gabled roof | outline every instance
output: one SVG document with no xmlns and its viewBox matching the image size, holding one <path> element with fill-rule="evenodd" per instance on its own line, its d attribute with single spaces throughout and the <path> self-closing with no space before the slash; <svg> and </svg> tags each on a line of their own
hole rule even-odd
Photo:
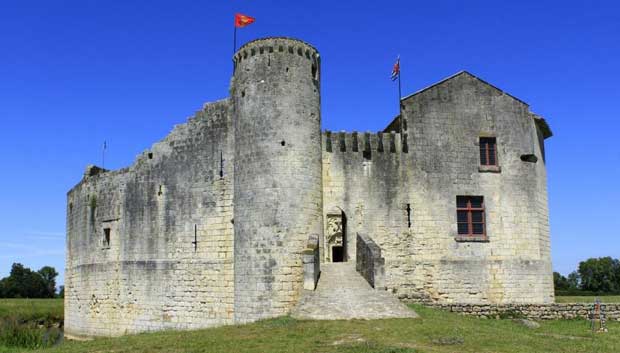
<svg viewBox="0 0 620 353">
<path fill-rule="evenodd" d="M 481 82 L 514 99 L 528 106 L 529 104 L 514 96 L 483 80 L 467 71 L 463 70 L 443 79 L 436 83 L 426 87 L 411 94 L 401 99 L 404 100 L 408 99 L 427 90 L 451 80 L 462 75 L 466 75 L 475 79 Z"/>
<path fill-rule="evenodd" d="M 401 99 L 403 101 L 413 97 L 434 87 L 442 84 L 450 80 L 463 75 L 473 78 L 486 85 L 489 86 L 503 94 L 508 96 L 529 107 L 529 104 L 511 95 L 491 84 L 470 73 L 467 71 L 463 70 L 452 75 L 436 83 L 415 92 Z M 545 139 L 551 137 L 553 134 L 547 122 L 542 117 L 530 112 L 530 115 L 534 120 L 537 126 L 542 132 Z M 396 131 L 400 130 L 400 115 L 397 115 L 388 125 L 383 132 Z"/>
</svg>

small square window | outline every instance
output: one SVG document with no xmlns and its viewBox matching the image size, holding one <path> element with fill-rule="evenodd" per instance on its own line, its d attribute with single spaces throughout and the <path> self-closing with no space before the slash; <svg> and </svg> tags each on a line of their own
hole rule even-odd
<svg viewBox="0 0 620 353">
<path fill-rule="evenodd" d="M 497 146 L 495 137 L 481 137 L 479 142 L 480 154 L 480 164 L 483 166 L 498 166 L 497 155 Z"/>
<path fill-rule="evenodd" d="M 457 196 L 457 232 L 459 240 L 479 240 L 483 241 L 486 240 L 485 209 L 483 196 Z"/>
</svg>

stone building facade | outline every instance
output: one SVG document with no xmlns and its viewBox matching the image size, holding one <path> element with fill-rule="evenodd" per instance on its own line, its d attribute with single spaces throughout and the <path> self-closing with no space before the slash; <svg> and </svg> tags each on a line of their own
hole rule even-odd
<svg viewBox="0 0 620 353">
<path fill-rule="evenodd" d="M 65 328 L 67 336 L 105 336 L 165 329 L 188 329 L 247 322 L 287 314 L 295 306 L 303 289 L 302 254 L 311 235 L 318 236 L 320 262 L 356 261 L 356 234 L 372 239 L 379 247 L 385 263 L 385 289 L 402 299 L 440 303 L 509 304 L 550 303 L 554 302 L 549 237 L 544 140 L 552 134 L 544 119 L 530 112 L 527 104 L 464 71 L 402 99 L 401 114 L 382 133 L 354 133 L 321 131 L 320 86 L 320 56 L 309 44 L 290 38 L 266 38 L 245 44 L 234 56 L 235 69 L 229 98 L 210 103 L 137 158 L 131 167 L 110 172 L 91 165 L 67 197 L 67 247 L 65 296 Z"/>
</svg>

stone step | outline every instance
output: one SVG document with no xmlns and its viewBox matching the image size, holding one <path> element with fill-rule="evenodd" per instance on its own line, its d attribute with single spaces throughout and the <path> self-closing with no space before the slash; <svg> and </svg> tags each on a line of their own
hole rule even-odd
<svg viewBox="0 0 620 353">
<path fill-rule="evenodd" d="M 300 319 L 327 320 L 352 319 L 412 318 L 418 317 L 416 313 L 407 307 L 391 294 L 386 291 L 373 289 L 368 283 L 355 269 L 355 262 L 344 262 L 342 263 L 329 263 L 321 264 L 321 272 L 317 287 L 315 291 L 304 290 L 299 303 L 292 313 L 293 317 Z"/>
</svg>

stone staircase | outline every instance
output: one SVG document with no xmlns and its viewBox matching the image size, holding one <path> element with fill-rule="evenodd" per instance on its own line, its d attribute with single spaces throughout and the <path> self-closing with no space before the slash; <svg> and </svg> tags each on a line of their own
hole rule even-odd
<svg viewBox="0 0 620 353">
<path fill-rule="evenodd" d="M 384 290 L 375 290 L 368 283 L 355 269 L 355 262 L 345 262 L 341 263 L 329 263 L 321 264 L 321 272 L 316 291 L 304 290 L 300 301 L 291 314 L 295 318 L 302 319 L 325 320 L 356 319 L 410 318 L 414 318 L 418 315 L 402 303 L 391 294 Z"/>
</svg>

